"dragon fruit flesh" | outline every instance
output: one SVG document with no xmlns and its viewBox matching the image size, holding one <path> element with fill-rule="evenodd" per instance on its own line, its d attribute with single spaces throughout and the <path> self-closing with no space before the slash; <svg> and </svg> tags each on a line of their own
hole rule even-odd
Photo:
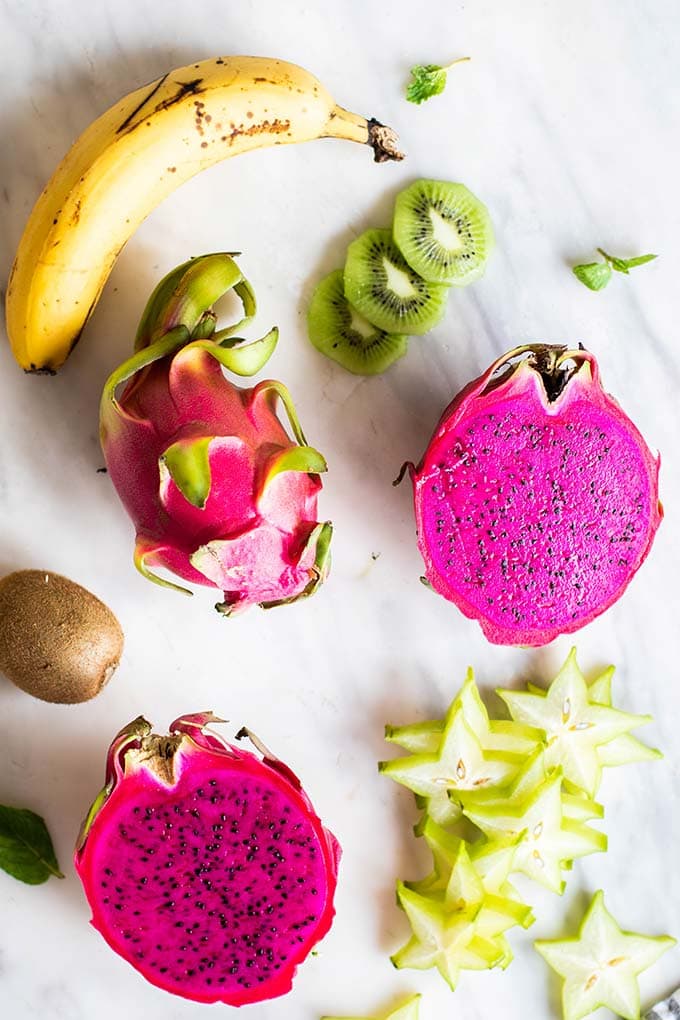
<svg viewBox="0 0 680 1020">
<path fill-rule="evenodd" d="M 227 614 L 254 604 L 269 606 L 290 602 L 315 590 L 328 573 L 331 524 L 316 522 L 319 473 L 327 469 L 323 456 L 307 445 L 288 391 L 280 382 L 265 380 L 250 390 L 237 387 L 224 376 L 225 367 L 241 375 L 255 374 L 271 354 L 278 338 L 276 329 L 260 340 L 244 345 L 232 333 L 253 315 L 256 306 L 252 292 L 230 255 L 218 254 L 195 259 L 169 274 L 157 287 L 148 304 L 138 334 L 135 355 L 114 372 L 106 384 L 101 403 L 101 440 L 109 475 L 137 530 L 135 565 L 149 580 L 185 591 L 152 573 L 150 567 L 164 567 L 190 583 L 215 586 L 225 593 L 218 609 Z M 231 287 L 242 297 L 247 317 L 235 326 L 216 332 L 212 303 Z M 291 439 L 276 413 L 277 401 L 284 403 L 295 439 Z"/>
<path fill-rule="evenodd" d="M 120 732 L 109 749 L 106 784 L 85 820 L 74 859 L 92 911 L 92 923 L 112 948 L 154 985 L 197 1002 L 221 1002 L 237 1006 L 283 995 L 290 990 L 297 967 L 331 927 L 340 848 L 332 834 L 324 828 L 295 775 L 245 730 L 238 735 L 251 736 L 264 758 L 223 742 L 206 728 L 216 718 L 208 713 L 185 716 L 172 723 L 168 737 L 152 734 L 150 724 L 140 717 Z"/>
<path fill-rule="evenodd" d="M 595 358 L 584 350 L 537 344 L 513 349 L 462 390 L 444 412 L 420 464 L 411 468 L 419 549 L 424 559 L 428 583 L 470 618 L 478 620 L 488 641 L 499 644 L 538 646 L 583 627 L 613 604 L 621 595 L 647 555 L 663 514 L 658 495 L 658 460 L 614 399 L 603 391 Z"/>
</svg>

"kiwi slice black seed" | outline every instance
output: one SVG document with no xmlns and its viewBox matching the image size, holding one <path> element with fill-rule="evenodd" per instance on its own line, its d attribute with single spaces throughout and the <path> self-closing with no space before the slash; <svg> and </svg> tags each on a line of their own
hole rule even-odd
<svg viewBox="0 0 680 1020">
<path fill-rule="evenodd" d="M 440 321 L 445 311 L 448 291 L 445 285 L 427 283 L 406 262 L 396 246 L 390 230 L 374 229 L 367 231 L 349 245 L 344 272 L 344 286 L 346 298 L 371 323 L 383 330 L 403 334 L 424 334 Z"/>
<path fill-rule="evenodd" d="M 372 325 L 349 303 L 344 293 L 343 270 L 339 269 L 332 272 L 319 283 L 313 294 L 308 312 L 308 331 L 311 342 L 321 353 L 336 361 L 352 373 L 364 375 L 379 374 L 406 353 L 408 341 L 406 336 L 388 333 Z"/>
<path fill-rule="evenodd" d="M 396 202 L 393 229 L 394 240 L 409 265 L 428 282 L 462 285 L 469 284 L 482 275 L 494 241 L 492 225 L 488 211 L 482 202 L 460 183 L 422 179 L 415 182 L 398 195 Z"/>
</svg>

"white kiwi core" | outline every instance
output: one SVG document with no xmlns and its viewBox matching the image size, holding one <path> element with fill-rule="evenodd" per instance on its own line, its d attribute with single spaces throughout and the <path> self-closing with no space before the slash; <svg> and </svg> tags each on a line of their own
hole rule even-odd
<svg viewBox="0 0 680 1020">
<path fill-rule="evenodd" d="M 386 275 L 386 287 L 400 298 L 407 299 L 417 296 L 417 291 L 411 282 L 407 273 L 391 263 L 387 258 L 383 256 L 383 264 Z"/>
<path fill-rule="evenodd" d="M 376 333 L 376 329 L 362 316 L 353 308 L 350 311 L 350 328 L 357 333 L 364 339 L 368 339 Z"/>
<path fill-rule="evenodd" d="M 435 209 L 429 208 L 429 215 L 432 225 L 432 231 L 434 239 L 442 248 L 452 252 L 463 249 L 465 246 L 454 224 L 451 221 L 444 219 Z"/>
</svg>

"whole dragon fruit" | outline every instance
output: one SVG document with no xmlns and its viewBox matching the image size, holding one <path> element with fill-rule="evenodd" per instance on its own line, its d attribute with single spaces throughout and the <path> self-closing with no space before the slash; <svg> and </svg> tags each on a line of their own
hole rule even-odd
<svg viewBox="0 0 680 1020">
<path fill-rule="evenodd" d="M 462 390 L 444 412 L 419 466 L 409 465 L 413 481 L 418 540 L 429 584 L 470 618 L 478 620 L 486 637 L 493 643 L 538 646 L 583 627 L 617 601 L 647 555 L 662 516 L 658 493 L 658 457 L 653 456 L 640 433 L 613 398 L 603 391 L 595 358 L 585 350 L 537 344 L 513 349 Z"/>
<path fill-rule="evenodd" d="M 225 743 L 206 728 L 216 717 L 208 713 L 182 716 L 171 725 L 169 735 L 152 734 L 150 724 L 141 717 L 120 731 L 109 749 L 105 787 L 95 801 L 82 828 L 74 860 L 92 911 L 92 923 L 112 948 L 152 983 L 174 994 L 200 1002 L 220 1002 L 238 1006 L 280 996 L 290 990 L 297 967 L 332 925 L 340 847 L 321 823 L 295 775 L 245 729 L 238 736 L 249 735 L 264 758 Z"/>
<path fill-rule="evenodd" d="M 189 582 L 221 588 L 225 598 L 217 607 L 226 615 L 254 604 L 272 607 L 311 594 L 325 578 L 329 564 L 330 523 L 316 523 L 317 495 L 321 487 L 319 473 L 327 470 L 323 456 L 307 445 L 286 387 L 269 379 L 248 390 L 236 386 L 224 376 L 223 367 L 243 376 L 255 374 L 273 352 L 279 332 L 274 329 L 262 339 L 246 344 L 232 336 L 256 311 L 251 288 L 230 255 L 218 254 L 195 259 L 177 268 L 158 285 L 147 306 L 138 331 L 135 354 L 112 374 L 104 389 L 101 406 L 101 440 L 109 475 L 137 530 L 134 563 L 149 580 L 189 593 L 154 574 L 150 567 L 164 567 Z M 243 302 L 246 316 L 233 327 L 215 332 L 216 317 L 210 306 L 232 286 Z M 279 398 L 286 409 L 295 440 L 291 439 L 275 412 Z M 116 390 L 127 383 L 119 398 Z"/>
</svg>

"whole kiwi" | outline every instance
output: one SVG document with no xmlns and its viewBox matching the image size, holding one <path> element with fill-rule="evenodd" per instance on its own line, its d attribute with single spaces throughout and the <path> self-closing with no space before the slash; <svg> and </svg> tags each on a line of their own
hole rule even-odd
<svg viewBox="0 0 680 1020">
<path fill-rule="evenodd" d="M 119 622 L 107 606 L 86 589 L 59 574 L 37 570 L 24 570 L 9 574 L 0 580 L 0 671 L 20 689 L 44 701 L 65 704 L 79 703 L 91 699 L 104 687 L 118 666 L 123 647 L 123 634 Z"/>
</svg>

